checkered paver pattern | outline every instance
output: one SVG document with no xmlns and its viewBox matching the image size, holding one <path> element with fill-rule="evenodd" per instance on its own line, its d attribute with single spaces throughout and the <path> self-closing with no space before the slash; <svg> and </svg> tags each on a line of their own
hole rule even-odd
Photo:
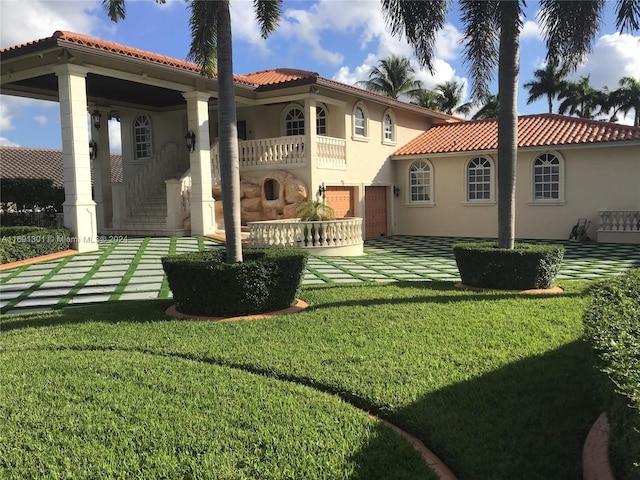
<svg viewBox="0 0 640 480">
<path fill-rule="evenodd" d="M 0 313 L 15 313 L 118 300 L 170 298 L 171 294 L 160 261 L 161 257 L 171 253 L 180 253 L 221 247 L 220 243 L 204 238 L 131 238 L 121 242 L 103 243 L 97 251 L 33 265 L 20 267 L 0 272 Z M 460 280 L 452 251 L 452 244 L 469 239 L 437 237 L 393 236 L 366 241 L 365 255 L 361 257 L 310 257 L 302 285 L 374 282 Z M 619 274 L 633 267 L 640 267 L 640 245 L 582 243 L 556 241 L 565 247 L 565 257 L 558 279 L 597 279 Z"/>
</svg>

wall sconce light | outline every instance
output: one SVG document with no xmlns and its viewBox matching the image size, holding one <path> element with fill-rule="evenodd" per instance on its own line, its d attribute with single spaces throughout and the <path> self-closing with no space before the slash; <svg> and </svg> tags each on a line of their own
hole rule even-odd
<svg viewBox="0 0 640 480">
<path fill-rule="evenodd" d="M 393 188 L 393 192 L 395 197 L 399 197 L 400 193 L 400 188 L 394 185 Z"/>
<path fill-rule="evenodd" d="M 94 110 L 91 115 L 92 122 L 94 126 L 97 130 L 99 130 L 101 126 L 101 122 L 102 114 L 99 110 L 95 109 Z"/>
<path fill-rule="evenodd" d="M 97 156 L 98 147 L 96 142 L 92 140 L 90 141 L 89 142 L 89 159 L 94 160 Z"/>
<path fill-rule="evenodd" d="M 318 193 L 317 191 L 318 196 L 322 197 L 323 199 L 324 200 L 326 196 L 326 186 L 325 188 L 324 184 L 321 184 L 318 189 Z"/>
<path fill-rule="evenodd" d="M 186 134 L 184 138 L 185 138 L 185 143 L 187 148 L 190 153 L 195 151 L 195 147 L 196 137 L 195 133 L 191 130 L 189 130 Z"/>
</svg>

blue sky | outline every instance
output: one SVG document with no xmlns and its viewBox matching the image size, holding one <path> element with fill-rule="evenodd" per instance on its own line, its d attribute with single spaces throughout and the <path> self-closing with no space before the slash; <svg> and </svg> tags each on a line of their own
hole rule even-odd
<svg viewBox="0 0 640 480">
<path fill-rule="evenodd" d="M 411 50 L 404 40 L 392 37 L 386 28 L 379 0 L 348 0 L 284 1 L 281 23 L 277 31 L 266 41 L 260 38 L 253 14 L 252 2 L 247 0 L 231 0 L 234 43 L 234 69 L 236 73 L 246 73 L 274 67 L 291 67 L 315 71 L 325 77 L 348 83 L 365 79 L 370 67 L 389 54 L 411 55 Z M 165 5 L 159 5 L 150 0 L 127 1 L 127 19 L 116 24 L 109 21 L 102 8 L 100 0 L 0 0 L 0 47 L 3 48 L 52 35 L 55 30 L 67 30 L 182 59 L 186 57 L 189 47 L 188 11 L 183 0 L 168 0 Z M 58 104 L 0 95 L 0 144 L 48 148 L 61 148 Z M 640 77 L 640 34 L 616 34 L 613 19 L 614 2 L 610 1 L 601 31 L 594 44 L 594 51 L 572 77 L 590 74 L 594 87 L 615 89 L 620 78 L 624 76 Z M 428 88 L 446 80 L 454 79 L 466 83 L 468 74 L 459 45 L 461 36 L 458 10 L 454 4 L 445 29 L 439 34 L 435 61 L 436 73 L 432 75 L 416 66 L 418 76 Z M 543 65 L 545 48 L 536 20 L 537 1 L 530 1 L 521 38 L 521 85 L 533 78 L 533 71 Z M 526 106 L 527 91 L 520 88 L 518 109 L 520 114 L 545 112 L 547 107 L 544 100 Z M 118 151 L 120 143 L 117 128 L 112 128 L 112 151 Z M 632 111 L 623 123 L 631 123 Z"/>
</svg>

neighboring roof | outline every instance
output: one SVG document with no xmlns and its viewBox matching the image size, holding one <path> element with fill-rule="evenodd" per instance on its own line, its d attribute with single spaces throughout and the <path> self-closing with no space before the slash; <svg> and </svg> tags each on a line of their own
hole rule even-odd
<svg viewBox="0 0 640 480">
<path fill-rule="evenodd" d="M 53 149 L 30 148 L 20 147 L 0 147 L 0 179 L 5 178 L 45 178 L 52 179 L 55 187 L 64 187 L 63 159 L 61 150 Z M 119 183 L 123 181 L 122 166 L 122 156 L 119 154 L 111 154 L 111 172 L 112 182 Z"/>
<path fill-rule="evenodd" d="M 596 144 L 615 142 L 640 141 L 640 127 L 635 127 L 613 123 L 552 114 L 518 116 L 518 148 L 551 146 L 555 147 L 571 145 Z M 498 146 L 498 132 L 497 119 L 488 119 L 436 125 L 394 152 L 393 156 L 441 154 L 448 153 L 495 150 Z"/>
</svg>

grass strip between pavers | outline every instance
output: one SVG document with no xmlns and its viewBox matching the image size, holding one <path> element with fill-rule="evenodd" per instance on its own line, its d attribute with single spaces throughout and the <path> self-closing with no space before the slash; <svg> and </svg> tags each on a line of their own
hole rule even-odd
<svg viewBox="0 0 640 480">
<path fill-rule="evenodd" d="M 170 290 L 166 274 L 163 279 L 160 291 L 157 297 L 164 299 L 169 298 L 170 294 Z M 177 254 L 177 237 L 172 237 L 170 244 L 169 251 L 169 255 Z M 198 237 L 198 247 L 199 251 L 204 250 L 204 243 L 202 237 Z"/>
<path fill-rule="evenodd" d="M 23 291 L 19 296 L 12 300 L 6 305 L 0 309 L 0 314 L 4 314 L 12 309 L 16 305 L 42 286 L 46 282 L 50 280 L 56 274 L 74 257 L 70 256 L 61 260 L 59 264 L 54 267 L 51 271 L 31 286 Z M 29 268 L 29 265 L 18 269 L 20 273 Z"/>
<path fill-rule="evenodd" d="M 66 295 L 62 297 L 56 306 L 56 308 L 61 308 L 69 304 L 72 298 L 77 295 L 81 288 L 85 286 L 86 284 L 99 269 L 119 243 L 120 242 L 113 242 L 106 247 L 91 269 L 86 273 Z"/>
<path fill-rule="evenodd" d="M 120 282 L 110 297 L 110 301 L 118 300 L 124 292 L 125 288 L 129 283 L 130 280 L 135 273 L 146 249 L 150 242 L 150 237 L 145 237 L 142 241 L 127 270 L 123 276 Z M 176 238 L 172 237 L 172 241 Z"/>
</svg>

